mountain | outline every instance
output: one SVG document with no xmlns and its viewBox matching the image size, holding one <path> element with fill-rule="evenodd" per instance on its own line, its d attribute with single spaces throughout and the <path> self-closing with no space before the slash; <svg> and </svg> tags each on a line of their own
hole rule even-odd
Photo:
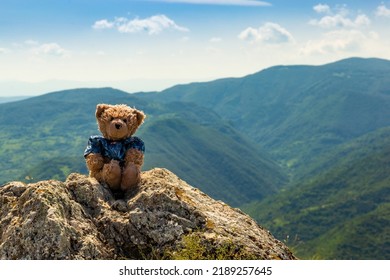
<svg viewBox="0 0 390 280">
<path fill-rule="evenodd" d="M 98 103 L 120 104 L 125 103 L 143 110 L 148 116 L 145 123 L 137 134 L 146 142 L 145 170 L 157 167 L 167 167 L 195 186 L 207 186 L 206 192 L 235 206 L 262 198 L 277 191 L 287 180 L 281 168 L 272 161 L 266 153 L 260 151 L 258 147 L 212 111 L 194 104 L 179 102 L 164 104 L 143 100 L 124 92 L 110 88 L 82 89 L 55 92 L 17 102 L 0 105 L 0 128 L 2 132 L 0 146 L 0 167 L 2 171 L 0 182 L 4 183 L 11 180 L 21 180 L 34 181 L 48 179 L 63 179 L 72 172 L 87 172 L 83 156 L 82 157 L 89 135 L 99 134 L 94 114 Z"/>
<path fill-rule="evenodd" d="M 126 200 L 115 200 L 111 192 L 95 180 L 84 175 L 72 173 L 65 182 L 50 180 L 27 185 L 20 182 L 12 182 L 0 189 L 0 218 L 1 222 L 0 241 L 0 259 L 5 260 L 78 260 L 159 259 L 212 259 L 225 259 L 229 260 L 246 259 L 279 259 L 292 260 L 296 258 L 286 246 L 244 213 L 210 197 L 183 181 L 170 171 L 163 169 L 155 169 L 142 173 L 142 183 Z"/>
<path fill-rule="evenodd" d="M 0 104 L 3 103 L 5 103 L 17 101 L 29 98 L 28 96 L 16 96 L 4 97 L 0 96 Z"/>
<path fill-rule="evenodd" d="M 351 58 L 320 66 L 275 66 L 245 77 L 223 79 L 205 83 L 196 83 L 185 85 L 179 85 L 158 93 L 147 93 L 139 94 L 140 98 L 164 102 L 180 101 L 193 102 L 201 106 L 212 109 L 225 120 L 230 122 L 236 129 L 247 135 L 265 149 L 296 176 L 304 174 L 307 167 L 335 146 L 381 127 L 390 125 L 390 60 Z"/>
<path fill-rule="evenodd" d="M 321 171 L 312 172 L 312 176 L 296 182 L 289 190 L 281 192 L 260 202 L 247 205 L 243 209 L 258 221 L 262 221 L 279 238 L 285 240 L 299 257 L 304 258 L 337 259 L 390 259 L 390 253 L 390 144 L 390 126 L 373 132 L 346 143 L 330 153 L 316 168 Z"/>
<path fill-rule="evenodd" d="M 148 118 L 137 134 L 145 140 L 147 149 L 145 170 L 160 167 L 169 168 L 191 184 L 202 188 L 206 193 L 248 212 L 262 224 L 266 225 L 281 239 L 285 239 L 302 258 L 358 259 L 363 258 L 382 259 L 389 256 L 389 196 L 388 150 L 390 119 L 390 60 L 350 58 L 319 66 L 300 65 L 290 66 L 275 66 L 241 78 L 227 78 L 209 82 L 180 85 L 158 92 L 128 94 L 111 88 L 74 90 L 52 93 L 22 101 L 0 105 L 0 154 L 1 182 L 22 178 L 38 180 L 52 178 L 63 180 L 71 172 L 86 172 L 82 154 L 89 135 L 98 133 L 94 117 L 96 103 L 126 103 L 145 111 Z"/>
</svg>

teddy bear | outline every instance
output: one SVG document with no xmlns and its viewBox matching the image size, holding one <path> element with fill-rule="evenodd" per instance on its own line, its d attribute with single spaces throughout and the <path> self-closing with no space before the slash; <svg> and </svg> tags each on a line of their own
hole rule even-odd
<svg viewBox="0 0 390 280">
<path fill-rule="evenodd" d="M 124 193 L 136 187 L 140 183 L 141 170 L 144 160 L 145 145 L 141 139 L 133 135 L 144 120 L 146 116 L 142 111 L 135 109 L 123 104 L 118 105 L 98 104 L 96 108 L 96 117 L 99 129 L 103 136 L 91 136 L 88 141 L 84 154 L 90 177 L 96 178 L 100 183 L 105 184 L 115 193 L 121 192 Z"/>
</svg>

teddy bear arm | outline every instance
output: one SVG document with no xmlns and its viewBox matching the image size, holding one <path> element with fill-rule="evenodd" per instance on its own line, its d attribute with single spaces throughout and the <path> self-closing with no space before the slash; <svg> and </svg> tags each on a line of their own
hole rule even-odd
<svg viewBox="0 0 390 280">
<path fill-rule="evenodd" d="M 141 167 L 143 164 L 144 160 L 144 156 L 142 152 L 137 149 L 136 149 L 132 148 L 134 149 L 129 149 L 126 153 L 125 159 L 125 163 L 126 167 L 129 163 L 139 166 L 137 167 Z"/>
<path fill-rule="evenodd" d="M 86 156 L 86 163 L 89 170 L 93 173 L 101 171 L 104 165 L 104 160 L 102 155 L 100 154 L 94 153 L 90 153 L 90 154 Z"/>
</svg>

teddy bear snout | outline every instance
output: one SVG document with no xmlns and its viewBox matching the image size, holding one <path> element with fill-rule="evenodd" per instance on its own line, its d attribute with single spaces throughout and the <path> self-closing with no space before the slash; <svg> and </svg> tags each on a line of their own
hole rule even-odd
<svg viewBox="0 0 390 280">
<path fill-rule="evenodd" d="M 110 122 L 112 123 L 109 124 L 109 128 L 107 132 L 108 132 L 108 136 L 113 139 L 119 139 L 127 136 L 129 132 L 126 125 L 123 121 L 119 119 L 116 119 Z"/>
<path fill-rule="evenodd" d="M 124 124 L 121 120 L 117 119 L 116 119 L 112 121 L 111 125 L 114 127 L 116 128 L 114 129 L 121 130 L 119 129 L 123 128 Z"/>
</svg>

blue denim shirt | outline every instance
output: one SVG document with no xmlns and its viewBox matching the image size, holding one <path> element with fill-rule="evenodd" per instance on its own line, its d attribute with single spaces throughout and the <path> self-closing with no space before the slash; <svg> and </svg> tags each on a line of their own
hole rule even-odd
<svg viewBox="0 0 390 280">
<path fill-rule="evenodd" d="M 126 153 L 130 149 L 136 149 L 144 153 L 145 151 L 145 147 L 144 143 L 140 138 L 133 136 L 120 141 L 114 141 L 106 139 L 101 136 L 91 136 L 89 139 L 88 144 L 84 152 L 84 158 L 91 153 L 95 153 L 100 154 L 104 157 L 111 159 L 117 160 L 123 163 Z"/>
</svg>

